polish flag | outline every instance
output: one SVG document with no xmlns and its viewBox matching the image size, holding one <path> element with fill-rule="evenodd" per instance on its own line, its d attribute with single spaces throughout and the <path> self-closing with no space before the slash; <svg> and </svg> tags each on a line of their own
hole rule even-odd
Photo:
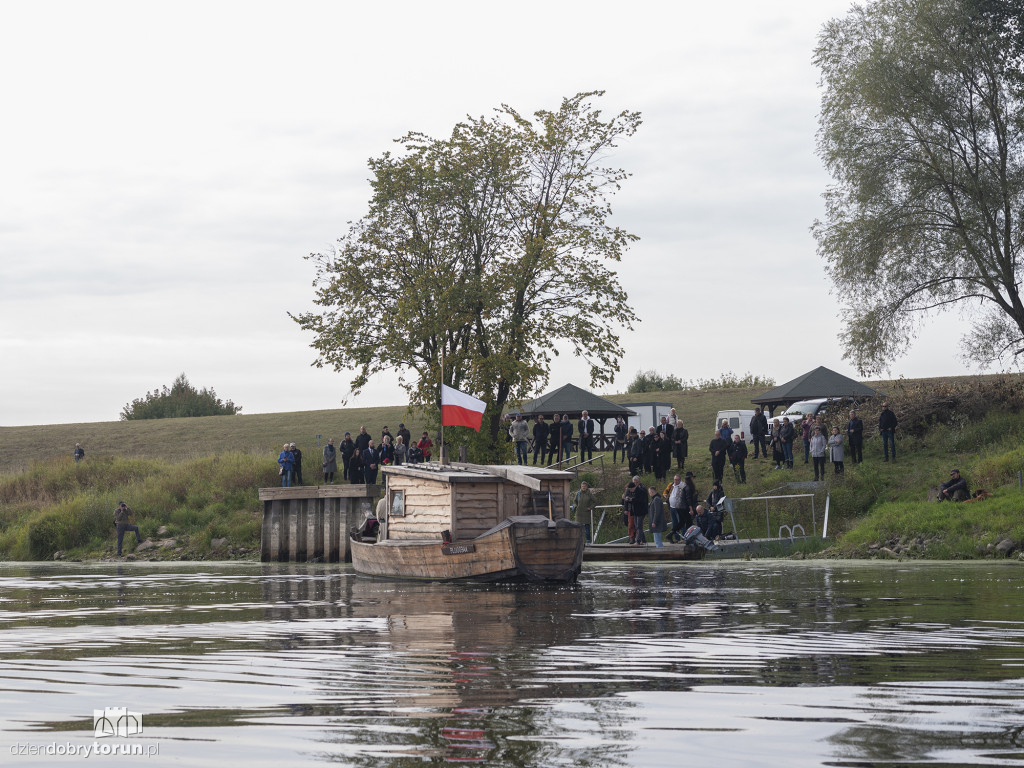
<svg viewBox="0 0 1024 768">
<path fill-rule="evenodd" d="M 481 427 L 482 417 L 486 406 L 485 402 L 442 384 L 442 426 L 463 426 L 472 428 L 479 432 Z"/>
</svg>

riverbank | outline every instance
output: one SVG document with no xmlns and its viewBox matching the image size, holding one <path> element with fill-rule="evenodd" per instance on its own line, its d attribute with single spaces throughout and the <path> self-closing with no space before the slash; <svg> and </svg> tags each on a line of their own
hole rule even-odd
<svg viewBox="0 0 1024 768">
<path fill-rule="evenodd" d="M 114 559 L 113 508 L 123 499 L 134 509 L 146 545 L 140 550 L 126 540 L 124 553 L 144 560 L 258 559 L 261 515 L 257 489 L 279 485 L 275 456 L 285 437 L 301 438 L 296 423 L 325 437 L 365 425 L 376 435 L 383 424 L 396 428 L 404 408 L 323 412 L 311 422 L 296 422 L 286 414 L 111 423 L 133 436 L 124 445 L 131 458 L 87 446 L 86 460 L 76 465 L 66 451 L 47 456 L 37 445 L 38 458 L 0 474 L 0 560 Z M 869 407 L 862 412 L 869 431 L 862 465 L 847 461 L 844 475 L 832 475 L 816 488 L 823 504 L 826 492 L 830 497 L 830 530 L 835 542 L 825 549 L 810 542 L 799 550 L 806 557 L 942 559 L 1020 558 L 1024 540 L 1024 494 L 1017 481 L 1024 464 L 1024 417 L 1019 406 L 1023 390 L 1020 380 L 989 377 L 938 383 L 904 382 L 896 392 L 895 409 L 901 417 L 898 462 L 883 463 Z M 711 488 L 708 444 L 715 412 L 750 397 L 752 393 L 730 390 L 615 397 L 673 401 L 690 431 L 690 454 L 685 468 L 694 472 L 702 499 Z M 726 469 L 726 489 L 730 496 L 753 496 L 814 479 L 799 450 L 795 469 L 778 471 L 767 460 L 747 460 L 748 484 L 738 485 Z M 956 466 L 976 489 L 983 488 L 990 496 L 967 504 L 936 504 L 928 495 Z M 626 479 L 627 468 L 610 463 L 580 477 L 601 489 L 599 504 L 617 504 Z M 607 542 L 626 533 L 612 512 L 598 540 Z M 315 445 L 306 448 L 306 482 L 317 481 L 318 453 Z M 71 446 L 80 425 L 64 425 Z M 100 433 L 106 425 L 90 425 Z"/>
</svg>

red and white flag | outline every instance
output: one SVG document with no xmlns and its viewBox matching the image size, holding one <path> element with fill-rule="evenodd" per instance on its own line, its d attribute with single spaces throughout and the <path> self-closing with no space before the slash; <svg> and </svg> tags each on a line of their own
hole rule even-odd
<svg viewBox="0 0 1024 768">
<path fill-rule="evenodd" d="M 463 426 L 472 428 L 479 432 L 481 427 L 482 417 L 486 406 L 485 402 L 442 384 L 441 398 L 442 408 L 442 426 Z"/>
</svg>

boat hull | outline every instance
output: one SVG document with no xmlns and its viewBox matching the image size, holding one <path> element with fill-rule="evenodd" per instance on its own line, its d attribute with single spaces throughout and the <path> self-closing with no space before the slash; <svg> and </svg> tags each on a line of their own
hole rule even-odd
<svg viewBox="0 0 1024 768">
<path fill-rule="evenodd" d="M 353 567 L 359 574 L 377 577 L 439 581 L 524 581 L 538 583 L 573 583 L 581 570 L 585 534 L 582 525 L 565 520 L 551 521 L 541 516 L 514 517 L 472 540 L 444 543 L 439 540 L 388 540 L 369 544 L 353 538 L 351 545 Z"/>
</svg>

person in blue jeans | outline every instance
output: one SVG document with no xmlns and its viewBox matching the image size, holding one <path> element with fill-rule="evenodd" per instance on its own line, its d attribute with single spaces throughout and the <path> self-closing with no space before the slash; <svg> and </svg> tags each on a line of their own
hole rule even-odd
<svg viewBox="0 0 1024 768">
<path fill-rule="evenodd" d="M 788 417 L 784 417 L 780 430 L 780 436 L 784 457 L 784 461 L 788 469 L 793 469 L 793 445 L 795 437 L 795 429 Z"/>
<path fill-rule="evenodd" d="M 278 458 L 278 462 L 281 468 L 282 487 L 291 487 L 292 476 L 294 465 L 294 454 L 290 451 L 291 443 L 285 443 L 283 449 Z"/>
<path fill-rule="evenodd" d="M 890 445 L 891 449 L 892 459 L 895 463 L 896 458 L 895 431 L 898 422 L 893 412 L 889 408 L 888 402 L 883 402 L 878 425 L 879 433 L 882 438 L 884 454 L 884 461 L 888 462 L 890 458 Z"/>
</svg>

